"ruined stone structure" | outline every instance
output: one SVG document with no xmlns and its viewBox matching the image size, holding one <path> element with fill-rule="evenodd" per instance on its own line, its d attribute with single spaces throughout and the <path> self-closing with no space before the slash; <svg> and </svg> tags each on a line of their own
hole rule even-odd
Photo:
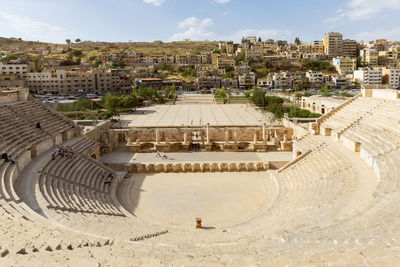
<svg viewBox="0 0 400 267">
<path fill-rule="evenodd" d="M 265 152 L 269 150 L 274 150 L 291 151 L 292 130 L 289 128 L 285 128 L 280 125 L 269 127 L 265 124 L 260 127 L 249 127 L 245 126 L 229 127 L 213 126 L 209 124 L 203 127 L 175 127 L 153 128 L 142 128 L 136 127 L 132 129 L 118 132 L 125 135 L 126 145 L 127 151 L 134 152 L 138 152 L 159 151 L 163 152 L 186 151 L 190 150 L 190 144 L 199 143 L 204 151 L 252 151 Z M 192 138 L 197 135 L 197 141 Z"/>
</svg>

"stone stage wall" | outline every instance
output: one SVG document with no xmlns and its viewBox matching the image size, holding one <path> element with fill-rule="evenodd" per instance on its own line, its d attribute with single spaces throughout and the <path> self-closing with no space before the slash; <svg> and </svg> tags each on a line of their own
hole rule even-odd
<svg viewBox="0 0 400 267">
<path fill-rule="evenodd" d="M 268 126 L 236 126 L 232 127 L 222 126 L 212 126 L 208 125 L 201 127 L 174 127 L 152 128 L 141 128 L 123 129 L 115 130 L 118 137 L 119 142 L 125 142 L 128 151 L 133 152 L 148 152 L 155 150 L 166 152 L 181 151 L 187 151 L 191 149 L 191 144 L 199 144 L 202 150 L 213 151 L 255 151 L 264 152 L 268 151 L 268 147 L 274 150 L 291 151 L 292 147 L 293 129 L 284 127 L 280 125 Z"/>
</svg>

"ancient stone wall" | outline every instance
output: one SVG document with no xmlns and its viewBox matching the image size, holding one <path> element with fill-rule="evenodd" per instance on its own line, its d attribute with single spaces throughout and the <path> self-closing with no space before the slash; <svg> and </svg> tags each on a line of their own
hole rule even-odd
<svg viewBox="0 0 400 267">
<path fill-rule="evenodd" d="M 156 142 L 156 132 L 158 129 L 159 135 L 158 142 L 166 142 L 167 140 L 170 142 L 183 142 L 185 132 L 187 135 L 187 141 L 191 142 L 193 134 L 198 133 L 204 140 L 207 136 L 207 131 L 206 127 L 179 127 L 173 128 L 169 127 L 167 128 L 136 128 L 126 131 L 126 138 L 129 138 L 133 142 L 139 139 L 140 142 Z M 237 142 L 244 141 L 254 141 L 254 134 L 256 134 L 258 142 L 263 140 L 263 127 L 226 127 L 210 126 L 209 131 L 209 137 L 212 142 L 224 142 L 227 134 L 228 136 L 228 140 L 233 141 L 235 140 L 235 133 Z M 283 140 L 284 135 L 287 135 L 287 140 L 292 140 L 293 130 L 290 128 L 285 128 L 281 126 L 276 126 L 272 127 L 266 127 L 265 132 L 271 136 L 275 137 L 275 132 L 279 140 Z"/>
</svg>

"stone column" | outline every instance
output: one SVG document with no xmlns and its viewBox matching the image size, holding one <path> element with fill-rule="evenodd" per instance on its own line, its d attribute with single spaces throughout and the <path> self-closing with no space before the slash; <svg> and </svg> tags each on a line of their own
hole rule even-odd
<svg viewBox="0 0 400 267">
<path fill-rule="evenodd" d="M 266 137 L 266 122 L 265 124 L 264 122 L 262 132 L 263 140 L 264 144 L 267 140 Z"/>
<path fill-rule="evenodd" d="M 129 137 L 127 137 L 127 144 L 130 144 L 131 142 L 131 138 Z"/>
<path fill-rule="evenodd" d="M 185 132 L 183 136 L 184 140 L 184 144 L 187 144 L 187 133 Z"/>
<path fill-rule="evenodd" d="M 159 131 L 157 128 L 156 133 L 156 144 L 159 144 Z"/>
<path fill-rule="evenodd" d="M 235 131 L 234 134 L 234 142 L 236 145 L 237 141 L 237 131 Z"/>
<path fill-rule="evenodd" d="M 210 142 L 210 136 L 209 131 L 210 123 L 207 123 L 206 132 L 206 143 L 209 144 Z"/>
<path fill-rule="evenodd" d="M 229 134 L 226 130 L 225 135 L 225 143 L 227 144 L 229 139 L 228 135 L 229 137 Z"/>
<path fill-rule="evenodd" d="M 283 138 L 283 142 L 286 143 L 287 139 L 287 134 L 284 134 Z"/>
<path fill-rule="evenodd" d="M 257 135 L 255 132 L 254 137 L 253 141 L 255 145 L 256 143 L 257 145 Z"/>
</svg>

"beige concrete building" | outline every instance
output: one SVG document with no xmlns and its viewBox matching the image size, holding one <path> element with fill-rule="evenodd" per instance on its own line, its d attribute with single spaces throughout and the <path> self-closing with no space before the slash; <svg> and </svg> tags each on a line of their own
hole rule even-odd
<svg viewBox="0 0 400 267">
<path fill-rule="evenodd" d="M 357 41 L 355 40 L 346 39 L 344 40 L 343 41 L 343 45 L 342 43 L 343 48 L 343 52 L 342 56 L 345 57 L 349 57 L 353 58 L 357 57 Z"/>
<path fill-rule="evenodd" d="M 306 97 L 302 97 L 301 102 L 301 108 L 304 109 L 309 110 L 309 111 L 314 113 L 325 114 L 333 110 L 346 101 L 348 99 L 344 98 L 325 97 L 321 96 L 315 95 L 314 96 Z"/>
<path fill-rule="evenodd" d="M 343 57 L 339 57 L 341 58 L 333 58 L 333 64 L 340 75 L 344 75 L 351 74 L 356 70 L 357 64 L 357 59 L 355 58 Z"/>
<path fill-rule="evenodd" d="M 324 45 L 323 41 L 314 41 L 311 45 L 311 53 L 318 54 L 323 54 L 324 52 Z"/>
<path fill-rule="evenodd" d="M 365 49 L 367 50 L 363 50 L 362 56 L 364 63 L 365 64 L 371 67 L 376 66 L 378 66 L 379 62 L 379 53 L 377 50 L 369 49 Z"/>
<path fill-rule="evenodd" d="M 323 41 L 324 49 L 324 53 L 330 58 L 338 57 L 343 55 L 343 35 L 337 32 L 331 32 L 324 36 Z"/>
<path fill-rule="evenodd" d="M 18 79 L 16 76 L 12 75 L 0 75 L 0 88 L 13 88 L 24 87 L 24 82 L 22 79 Z"/>
<path fill-rule="evenodd" d="M 29 66 L 26 64 L 0 64 L 0 75 L 11 75 L 15 76 L 19 79 L 26 79 L 27 75 L 27 74 L 30 70 Z"/>
<path fill-rule="evenodd" d="M 112 92 L 119 91 L 121 82 L 119 75 L 114 75 L 110 72 L 88 71 L 89 72 L 74 71 L 56 70 L 58 71 L 34 73 L 28 73 L 26 81 L 26 85 L 32 92 L 41 93 L 51 92 L 61 94 L 75 94 L 79 92 L 100 94 L 104 94 L 108 92 Z"/>
</svg>

